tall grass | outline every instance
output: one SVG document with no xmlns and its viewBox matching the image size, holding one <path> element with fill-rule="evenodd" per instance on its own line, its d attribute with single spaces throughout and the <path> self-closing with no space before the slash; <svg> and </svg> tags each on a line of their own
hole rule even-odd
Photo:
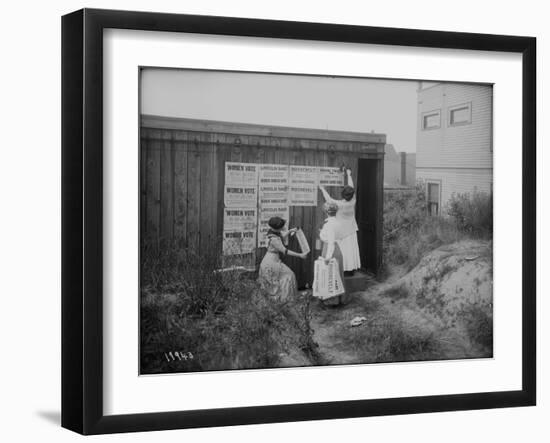
<svg viewBox="0 0 550 443">
<path fill-rule="evenodd" d="M 407 272 L 415 267 L 423 256 L 442 245 L 452 243 L 469 238 L 492 238 L 492 195 L 476 192 L 469 194 L 454 194 L 442 212 L 443 216 L 431 216 L 428 212 L 424 182 L 419 182 L 414 189 L 396 192 L 386 192 L 384 196 L 384 262 L 386 266 L 403 266 Z"/>
<path fill-rule="evenodd" d="M 239 272 L 218 272 L 219 258 L 207 252 L 199 254 L 189 250 L 172 247 L 160 251 L 144 248 L 142 255 L 140 323 L 141 336 L 140 363 L 141 373 L 157 373 L 271 367 L 279 365 L 280 354 L 291 348 L 300 349 L 310 358 L 317 357 L 310 322 L 311 314 L 307 297 L 301 295 L 293 300 L 278 300 L 262 292 L 256 282 Z M 169 352 L 178 352 L 178 358 L 172 359 Z"/>
<path fill-rule="evenodd" d="M 341 327 L 337 334 L 339 341 L 352 350 L 356 356 L 357 361 L 362 363 L 381 362 L 417 361 L 438 358 L 441 354 L 439 343 L 434 332 L 405 322 L 399 313 L 391 312 L 384 308 L 380 308 L 372 315 L 367 315 L 367 320 L 363 325 L 351 329 L 347 326 Z"/>
<path fill-rule="evenodd" d="M 446 209 L 448 214 L 455 221 L 458 230 L 474 236 L 479 236 L 483 237 L 492 236 L 493 224 L 493 203 L 492 194 L 476 191 L 469 194 L 453 194 Z"/>
</svg>

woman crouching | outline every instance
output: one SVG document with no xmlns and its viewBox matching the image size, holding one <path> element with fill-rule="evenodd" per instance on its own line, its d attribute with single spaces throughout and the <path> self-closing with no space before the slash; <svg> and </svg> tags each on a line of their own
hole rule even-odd
<svg viewBox="0 0 550 443">
<path fill-rule="evenodd" d="M 272 296 L 275 296 L 283 300 L 297 295 L 297 284 L 294 272 L 282 262 L 281 257 L 287 256 L 297 257 L 303 259 L 307 258 L 307 253 L 300 253 L 289 250 L 286 246 L 288 243 L 288 236 L 296 232 L 296 228 L 288 230 L 284 230 L 286 221 L 279 217 L 271 217 L 268 222 L 270 228 L 267 234 L 267 251 L 260 265 L 258 280 L 262 289 Z"/>
</svg>

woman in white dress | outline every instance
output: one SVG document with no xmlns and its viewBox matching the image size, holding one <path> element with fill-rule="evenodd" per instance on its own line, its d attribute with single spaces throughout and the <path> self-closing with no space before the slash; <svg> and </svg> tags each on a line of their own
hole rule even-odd
<svg viewBox="0 0 550 443">
<path fill-rule="evenodd" d="M 343 269 L 346 274 L 353 274 L 354 271 L 361 268 L 360 258 L 357 235 L 358 227 L 355 217 L 355 206 L 356 202 L 355 191 L 350 169 L 346 169 L 347 185 L 342 189 L 342 200 L 333 199 L 328 193 L 323 186 L 319 187 L 327 203 L 333 203 L 337 204 L 338 208 L 336 215 L 336 220 L 340 223 L 339 230 L 341 234 L 341 239 L 337 241 L 343 257 Z"/>
<path fill-rule="evenodd" d="M 337 261 L 339 270 L 340 278 L 344 287 L 344 293 L 338 295 L 337 304 L 342 304 L 342 298 L 345 294 L 345 290 L 343 256 L 340 245 L 340 240 L 342 236 L 341 225 L 337 219 L 338 205 L 332 201 L 324 204 L 324 207 L 327 217 L 323 226 L 320 232 L 320 239 L 323 243 L 322 252 L 322 257 L 327 265 L 333 257 Z"/>
</svg>

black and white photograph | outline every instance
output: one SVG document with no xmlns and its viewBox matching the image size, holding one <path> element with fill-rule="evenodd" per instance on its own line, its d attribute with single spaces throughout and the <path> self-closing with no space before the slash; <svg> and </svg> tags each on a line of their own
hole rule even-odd
<svg viewBox="0 0 550 443">
<path fill-rule="evenodd" d="M 493 84 L 487 84 L 250 72 L 141 67 L 139 77 L 140 334 L 140 375 L 193 372 L 493 358 Z"/>
</svg>

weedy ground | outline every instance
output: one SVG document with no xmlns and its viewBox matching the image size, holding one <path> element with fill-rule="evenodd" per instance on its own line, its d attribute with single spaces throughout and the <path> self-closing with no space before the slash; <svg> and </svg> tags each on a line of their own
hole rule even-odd
<svg viewBox="0 0 550 443">
<path fill-rule="evenodd" d="M 263 293 L 254 280 L 238 272 L 216 272 L 220 265 L 218 257 L 194 253 L 184 248 L 166 247 L 160 252 L 145 248 L 141 255 L 140 355 L 141 373 L 157 373 L 319 365 L 411 361 L 482 357 L 491 357 L 493 340 L 492 255 L 492 196 L 481 194 L 453 196 L 446 210 L 448 217 L 434 217 L 427 214 L 424 186 L 419 185 L 415 190 L 385 194 L 384 227 L 384 264 L 378 281 L 372 280 L 366 291 L 353 294 L 348 305 L 329 307 L 312 298 L 309 292 L 300 292 L 296 299 L 285 301 L 277 300 Z M 365 318 L 362 324 L 353 327 L 350 322 L 357 315 Z"/>
</svg>

